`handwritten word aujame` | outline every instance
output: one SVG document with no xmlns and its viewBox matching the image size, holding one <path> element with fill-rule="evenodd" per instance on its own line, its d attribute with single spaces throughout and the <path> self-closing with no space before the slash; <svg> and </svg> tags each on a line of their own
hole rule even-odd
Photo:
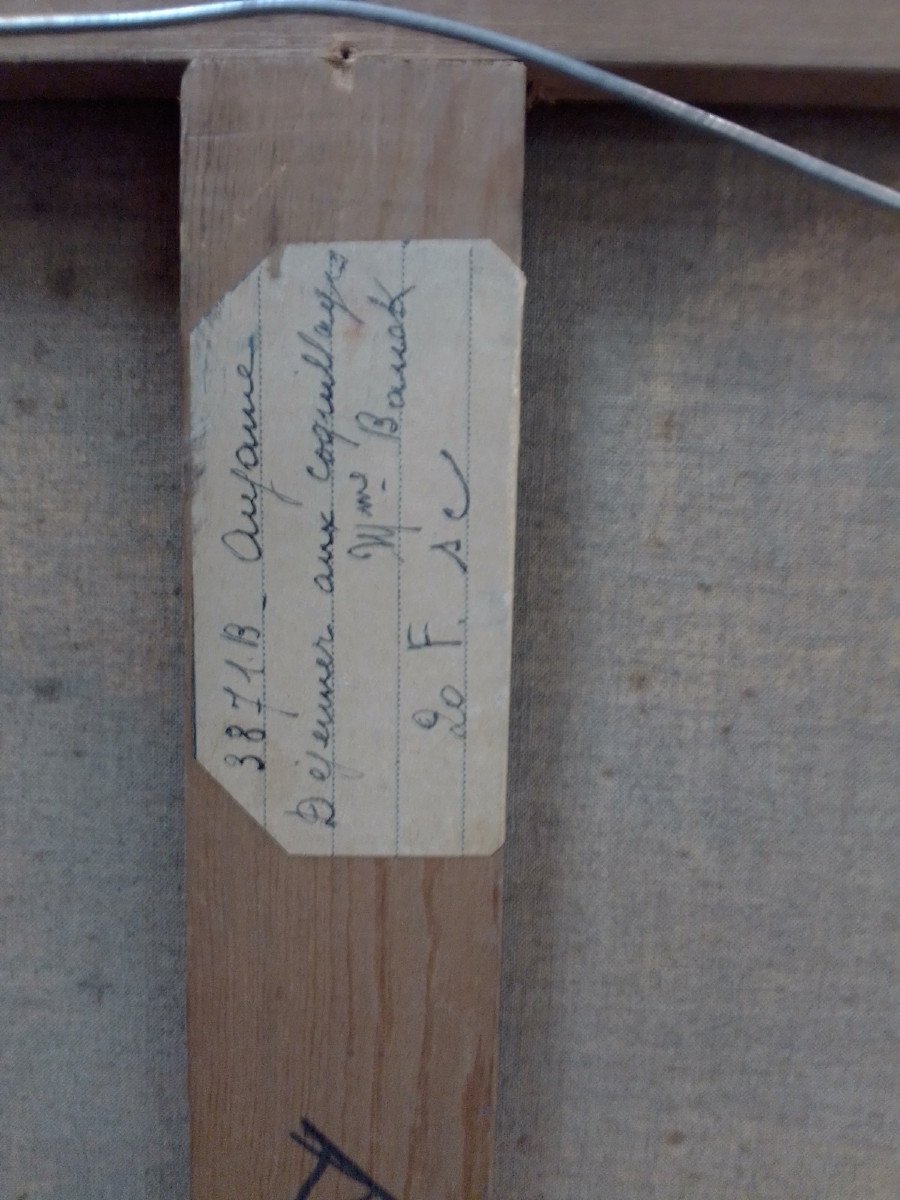
<svg viewBox="0 0 900 1200">
<path fill-rule="evenodd" d="M 288 505 L 300 507 L 302 502 L 279 491 L 271 481 L 267 484 L 251 474 L 260 470 L 261 455 L 254 375 L 256 363 L 256 337 L 249 335 L 246 360 L 237 364 L 236 373 L 243 389 L 241 394 L 242 438 L 234 453 L 234 462 L 230 467 L 230 474 L 238 480 L 239 519 L 235 526 L 221 536 L 221 541 L 233 556 L 242 562 L 258 562 L 263 556 L 262 533 L 259 512 L 261 493 L 268 493 L 276 500 Z"/>
</svg>

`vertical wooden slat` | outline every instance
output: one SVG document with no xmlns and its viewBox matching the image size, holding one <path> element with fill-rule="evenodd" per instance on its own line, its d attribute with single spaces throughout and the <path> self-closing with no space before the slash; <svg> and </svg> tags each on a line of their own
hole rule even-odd
<svg viewBox="0 0 900 1200">
<path fill-rule="evenodd" d="M 189 758 L 187 785 L 188 981 L 192 1183 L 194 1200 L 294 1200 L 311 1159 L 289 1136 L 307 1116 L 398 1200 L 487 1200 L 494 1117 L 502 853 L 488 859 L 334 860 L 289 857 Z M 182 305 L 184 333 L 264 255 L 286 242 L 419 237 L 489 237 L 515 259 L 520 249 L 524 73 L 510 62 L 326 61 L 309 56 L 277 56 L 192 64 L 182 91 Z M 348 1185 L 330 1174 L 315 1189 L 315 1200 L 345 1200 Z"/>
</svg>

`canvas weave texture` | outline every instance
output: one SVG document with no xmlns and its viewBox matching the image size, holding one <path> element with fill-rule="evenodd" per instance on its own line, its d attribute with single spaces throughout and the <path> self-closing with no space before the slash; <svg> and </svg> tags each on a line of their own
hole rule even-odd
<svg viewBox="0 0 900 1200">
<path fill-rule="evenodd" d="M 614 109 L 557 106 L 530 116 L 525 215 L 526 311 L 496 1200 L 895 1200 L 900 1180 L 890 1146 L 900 1126 L 892 965 L 897 935 L 897 757 L 890 621 L 896 610 L 899 257 L 896 219 L 729 148 Z M 183 463 L 178 410 L 177 111 L 159 104 L 0 105 L 0 685 L 3 699 L 0 828 L 0 1200 L 183 1200 L 187 1197 L 182 816 L 183 659 L 179 558 Z M 900 122 L 890 115 L 771 115 L 742 114 L 770 133 L 896 184 Z"/>
</svg>

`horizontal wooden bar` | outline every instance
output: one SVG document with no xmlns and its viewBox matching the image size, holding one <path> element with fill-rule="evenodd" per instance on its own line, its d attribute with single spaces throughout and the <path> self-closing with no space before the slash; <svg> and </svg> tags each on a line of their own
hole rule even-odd
<svg viewBox="0 0 900 1200">
<path fill-rule="evenodd" d="M 616 67 L 724 67 L 851 72 L 900 70 L 900 26 L 896 0 L 805 0 L 756 0 L 751 4 L 737 0 L 558 0 L 409 0 L 409 6 L 489 26 L 588 60 Z M 341 22 L 323 18 L 277 17 L 111 34 L 90 34 L 0 41 L 0 63 L 185 61 L 202 56 L 224 57 L 248 52 L 302 50 L 328 56 L 348 47 L 354 54 L 385 53 L 445 58 L 485 57 L 478 49 L 350 20 Z M 89 11 L 140 7 L 134 0 L 0 0 L 0 13 Z"/>
</svg>

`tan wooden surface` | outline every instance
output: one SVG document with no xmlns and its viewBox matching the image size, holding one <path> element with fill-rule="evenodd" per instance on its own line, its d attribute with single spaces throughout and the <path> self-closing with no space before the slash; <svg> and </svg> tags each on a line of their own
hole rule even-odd
<svg viewBox="0 0 900 1200">
<path fill-rule="evenodd" d="M 756 0 L 752 5 L 735 0 L 543 0 L 409 0 L 409 6 L 490 26 L 587 59 L 618 66 L 779 67 L 867 71 L 900 69 L 900 21 L 895 0 Z M 90 35 L 0 42 L 0 61 L 101 60 L 144 62 L 149 59 L 188 60 L 202 54 L 221 56 L 255 50 L 301 50 L 333 54 L 346 44 L 359 53 L 394 51 L 426 56 L 469 57 L 483 52 L 357 22 L 310 18 L 267 19 L 110 35 Z M 0 0 L 0 13 L 140 8 L 127 0 Z"/>
<path fill-rule="evenodd" d="M 290 858 L 193 763 L 187 778 L 187 851 L 189 1072 L 192 1140 L 192 1194 L 199 1200 L 266 1200 L 295 1193 L 310 1162 L 288 1136 L 307 1116 L 399 1199 L 476 1200 L 487 1196 L 493 1137 L 502 859 L 358 860 Z M 348 66 L 285 57 L 193 66 L 185 78 L 182 105 L 182 312 L 185 331 L 266 253 L 288 240 L 485 236 L 519 258 L 523 156 L 524 73 L 515 63 L 364 61 Z M 345 1194 L 323 1183 L 315 1192 L 325 1200 Z"/>
</svg>

